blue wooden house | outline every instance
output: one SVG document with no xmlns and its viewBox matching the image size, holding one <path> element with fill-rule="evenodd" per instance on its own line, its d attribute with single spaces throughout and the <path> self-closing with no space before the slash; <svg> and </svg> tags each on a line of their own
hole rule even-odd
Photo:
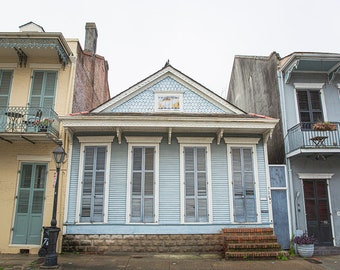
<svg viewBox="0 0 340 270">
<path fill-rule="evenodd" d="M 267 153 L 267 142 L 278 120 L 260 115 L 248 114 L 220 97 L 167 63 L 163 68 L 90 112 L 62 117 L 62 122 L 67 131 L 70 145 L 68 177 L 63 238 L 63 250 L 68 251 L 73 250 L 95 252 L 119 251 L 212 251 L 221 247 L 216 237 L 223 228 L 272 228 L 273 222 L 270 202 L 270 186 Z"/>
</svg>

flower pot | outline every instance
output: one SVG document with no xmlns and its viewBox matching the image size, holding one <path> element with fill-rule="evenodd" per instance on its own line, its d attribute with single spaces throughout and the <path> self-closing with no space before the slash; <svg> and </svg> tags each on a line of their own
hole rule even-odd
<svg viewBox="0 0 340 270">
<path fill-rule="evenodd" d="M 314 244 L 299 244 L 301 245 L 297 245 L 297 250 L 300 256 L 303 257 L 308 258 L 313 256 L 314 252 Z"/>
</svg>

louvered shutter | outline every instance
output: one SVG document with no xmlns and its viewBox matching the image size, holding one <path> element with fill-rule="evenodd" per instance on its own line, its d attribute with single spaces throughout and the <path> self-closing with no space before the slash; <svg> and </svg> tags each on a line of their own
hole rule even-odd
<svg viewBox="0 0 340 270">
<path fill-rule="evenodd" d="M 9 100 L 11 84 L 12 80 L 12 76 L 13 72 L 11 71 L 1 71 L 0 69 L 0 106 L 8 106 L 8 100 Z"/>
<path fill-rule="evenodd" d="M 132 174 L 132 180 L 131 187 L 132 191 L 131 198 L 131 213 L 130 222 L 154 222 L 154 198 L 155 194 L 154 189 L 154 157 L 155 147 L 133 147 L 133 156 L 132 165 L 133 169 Z"/>
<path fill-rule="evenodd" d="M 51 71 L 48 72 L 44 71 L 35 71 L 33 77 L 30 101 L 30 108 L 36 108 L 43 107 L 49 109 L 53 109 L 54 107 L 55 92 L 56 86 L 57 76 L 57 72 Z M 48 114 L 43 116 L 48 117 Z"/>
<path fill-rule="evenodd" d="M 106 160 L 106 152 L 107 150 L 105 146 L 101 147 L 95 147 L 89 146 L 85 147 L 84 160 L 83 184 L 82 197 L 81 207 L 80 222 L 99 222 L 103 221 L 104 209 L 105 180 Z"/>
<path fill-rule="evenodd" d="M 207 181 L 206 164 L 206 147 L 185 147 L 184 149 L 185 189 L 185 222 L 204 222 L 208 221 Z"/>
<path fill-rule="evenodd" d="M 237 148 L 232 148 L 232 170 L 233 176 L 232 174 L 233 191 L 234 199 L 233 197 L 234 213 L 234 218 L 235 222 L 245 222 L 244 207 L 244 194 L 242 178 L 242 174 L 241 153 L 241 149 Z"/>
<path fill-rule="evenodd" d="M 254 222 L 257 220 L 256 207 L 256 202 L 255 193 L 253 164 L 252 149 L 250 148 L 231 148 L 232 160 L 232 175 L 234 212 L 234 222 Z"/>
<path fill-rule="evenodd" d="M 315 123 L 313 122 L 323 121 L 322 105 L 321 102 L 320 91 L 314 90 L 299 90 L 297 93 L 299 109 L 300 117 L 300 122 Z"/>
</svg>

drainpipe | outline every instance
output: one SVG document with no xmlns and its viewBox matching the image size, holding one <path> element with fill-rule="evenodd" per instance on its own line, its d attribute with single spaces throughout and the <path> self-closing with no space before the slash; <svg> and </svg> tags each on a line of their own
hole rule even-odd
<svg viewBox="0 0 340 270">
<path fill-rule="evenodd" d="M 295 235 L 296 227 L 296 214 L 295 203 L 294 192 L 293 179 L 291 166 L 290 162 L 290 158 L 287 158 L 287 154 L 286 153 L 288 152 L 289 148 L 286 142 L 287 137 L 288 133 L 287 125 L 286 112 L 286 108 L 284 90 L 284 84 L 283 79 L 284 79 L 282 70 L 278 70 L 277 73 L 280 99 L 280 103 L 282 119 L 283 139 L 285 151 L 286 160 L 288 175 L 288 190 L 289 194 L 288 194 L 291 211 L 290 216 L 291 217 L 290 232 L 291 237 L 292 237 L 292 233 L 293 231 Z"/>
</svg>

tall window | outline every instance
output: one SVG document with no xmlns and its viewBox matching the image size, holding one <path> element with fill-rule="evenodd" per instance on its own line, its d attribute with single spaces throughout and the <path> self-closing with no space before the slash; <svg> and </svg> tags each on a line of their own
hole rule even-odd
<svg viewBox="0 0 340 270">
<path fill-rule="evenodd" d="M 298 104 L 299 106 L 300 122 L 307 123 L 311 126 L 311 122 L 312 123 L 320 121 L 323 121 L 323 116 L 320 92 L 319 90 L 298 90 L 297 92 Z"/>
<path fill-rule="evenodd" d="M 34 71 L 33 76 L 32 86 L 30 100 L 30 107 L 37 107 L 54 108 L 55 91 L 56 87 L 57 77 L 57 72 L 53 71 Z"/>
<path fill-rule="evenodd" d="M 249 147 L 231 147 L 231 156 L 233 195 L 233 200 L 234 222 L 257 222 L 257 212 L 255 190 L 255 181 L 253 161 L 253 149 Z"/>
<path fill-rule="evenodd" d="M 207 169 L 207 151 L 206 147 L 184 147 L 184 170 L 185 192 L 185 222 L 208 222 L 208 192 Z"/>
<path fill-rule="evenodd" d="M 155 147 L 142 147 L 136 146 L 132 148 L 132 172 L 131 195 L 131 201 L 130 222 L 154 222 L 155 212 Z"/>
<path fill-rule="evenodd" d="M 84 151 L 84 166 L 82 180 L 82 193 L 80 215 L 80 222 L 104 222 L 104 204 L 105 186 L 106 172 L 107 146 L 85 146 Z"/>
<path fill-rule="evenodd" d="M 0 106 L 8 106 L 8 102 L 10 93 L 12 78 L 12 73 L 14 72 L 7 70 L 0 70 Z"/>
</svg>

